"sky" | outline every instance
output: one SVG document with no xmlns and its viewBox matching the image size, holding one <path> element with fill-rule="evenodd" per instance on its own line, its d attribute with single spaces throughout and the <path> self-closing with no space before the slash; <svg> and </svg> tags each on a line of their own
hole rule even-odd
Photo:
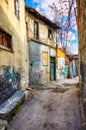
<svg viewBox="0 0 86 130">
<path fill-rule="evenodd" d="M 53 21 L 53 13 L 49 7 L 49 5 L 52 5 L 53 1 L 55 3 L 56 7 L 60 10 L 62 8 L 60 2 L 62 1 L 60 0 L 26 0 L 26 4 L 25 2 L 26 5 L 35 9 L 39 12 L 41 12 L 39 13 L 45 16 L 52 21 Z M 76 54 L 78 53 L 78 36 L 77 31 L 76 20 L 74 16 L 74 14 L 71 18 L 71 21 L 72 27 L 68 35 L 68 48 L 71 48 L 72 52 L 71 50 L 71 53 Z M 64 9 L 69 5 L 67 4 L 63 6 L 64 5 L 62 5 Z M 65 10 L 64 14 L 66 17 L 67 12 Z M 57 37 L 58 39 L 58 34 Z M 76 6 L 75 4 L 74 6 Z M 65 18 L 64 19 L 65 21 Z"/>
</svg>

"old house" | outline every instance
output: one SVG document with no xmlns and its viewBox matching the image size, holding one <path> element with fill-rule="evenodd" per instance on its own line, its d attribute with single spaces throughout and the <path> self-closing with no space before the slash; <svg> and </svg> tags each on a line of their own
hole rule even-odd
<svg viewBox="0 0 86 130">
<path fill-rule="evenodd" d="M 57 77 L 56 75 L 57 79 L 64 79 L 65 77 L 64 73 L 65 65 L 66 55 L 65 51 L 60 48 L 57 48 L 57 59 L 56 57 L 57 63 L 56 71 Z"/>
<path fill-rule="evenodd" d="M 1 0 L 0 3 L 0 119 L 6 119 L 9 121 L 11 118 L 12 114 L 13 114 L 17 111 L 14 109 L 18 108 L 15 106 L 17 106 L 24 101 L 25 96 L 23 92 L 19 91 L 19 89 L 24 91 L 28 86 L 28 79 L 29 81 L 28 74 L 28 66 L 29 68 L 28 61 L 28 52 L 26 32 L 25 15 L 25 9 L 24 0 Z"/>
<path fill-rule="evenodd" d="M 29 54 L 30 68 L 29 73 L 30 85 L 34 85 L 36 84 L 48 82 L 51 80 L 55 80 L 56 78 L 56 30 L 60 27 L 58 26 L 50 21 L 50 20 L 43 16 L 35 10 L 31 8 L 27 7 L 26 8 L 26 20 L 27 30 L 28 48 Z"/>
<path fill-rule="evenodd" d="M 28 86 L 28 55 L 27 44 L 26 35 L 25 18 L 25 9 L 24 0 L 11 0 L 13 1 L 7 0 L 1 0 L 0 3 L 0 80 L 3 80 L 2 76 L 3 77 L 5 77 L 5 80 L 10 80 L 15 87 L 19 89 L 25 90 Z"/>
</svg>

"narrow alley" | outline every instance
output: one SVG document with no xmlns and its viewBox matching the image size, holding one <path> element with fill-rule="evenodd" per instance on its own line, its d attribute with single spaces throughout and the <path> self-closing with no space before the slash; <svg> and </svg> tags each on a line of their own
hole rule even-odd
<svg viewBox="0 0 86 130">
<path fill-rule="evenodd" d="M 48 83 L 37 89 L 33 90 L 34 97 L 31 101 L 27 101 L 23 106 L 21 110 L 13 120 L 10 125 L 10 130 L 83 130 L 83 126 L 84 124 L 82 118 L 82 116 L 80 110 L 81 109 L 80 104 L 78 93 L 78 86 L 77 88 L 78 79 L 76 78 L 72 79 L 68 79 L 56 82 L 55 81 L 50 83 Z"/>
<path fill-rule="evenodd" d="M 86 130 L 86 0 L 24 0 L 0 0 L 0 130 Z"/>
</svg>

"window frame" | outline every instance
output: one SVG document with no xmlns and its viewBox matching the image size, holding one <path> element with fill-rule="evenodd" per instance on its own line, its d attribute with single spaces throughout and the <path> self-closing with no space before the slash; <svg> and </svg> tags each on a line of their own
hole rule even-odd
<svg viewBox="0 0 86 130">
<path fill-rule="evenodd" d="M 20 11 L 20 9 L 19 6 L 20 8 L 19 4 L 19 0 L 14 0 L 15 12 L 16 17 L 19 19 Z"/>
<path fill-rule="evenodd" d="M 53 31 L 52 30 L 48 28 L 48 38 L 51 40 L 53 40 Z"/>
<path fill-rule="evenodd" d="M 6 32 L 1 29 L 0 30 L 0 46 L 4 47 L 8 49 L 12 50 L 12 36 Z"/>
<path fill-rule="evenodd" d="M 39 23 L 36 21 L 34 21 L 34 37 L 35 39 L 39 39 Z"/>
</svg>

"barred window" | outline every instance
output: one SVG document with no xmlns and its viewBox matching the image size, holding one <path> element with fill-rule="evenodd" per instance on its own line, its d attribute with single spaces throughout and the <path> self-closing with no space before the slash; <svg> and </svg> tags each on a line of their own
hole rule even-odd
<svg viewBox="0 0 86 130">
<path fill-rule="evenodd" d="M 12 49 L 11 44 L 12 38 L 13 37 L 4 31 L 0 29 L 0 45 L 1 45 L 10 49 Z"/>
<path fill-rule="evenodd" d="M 19 0 L 14 0 L 15 10 L 15 14 L 18 19 L 19 19 Z"/>
</svg>

